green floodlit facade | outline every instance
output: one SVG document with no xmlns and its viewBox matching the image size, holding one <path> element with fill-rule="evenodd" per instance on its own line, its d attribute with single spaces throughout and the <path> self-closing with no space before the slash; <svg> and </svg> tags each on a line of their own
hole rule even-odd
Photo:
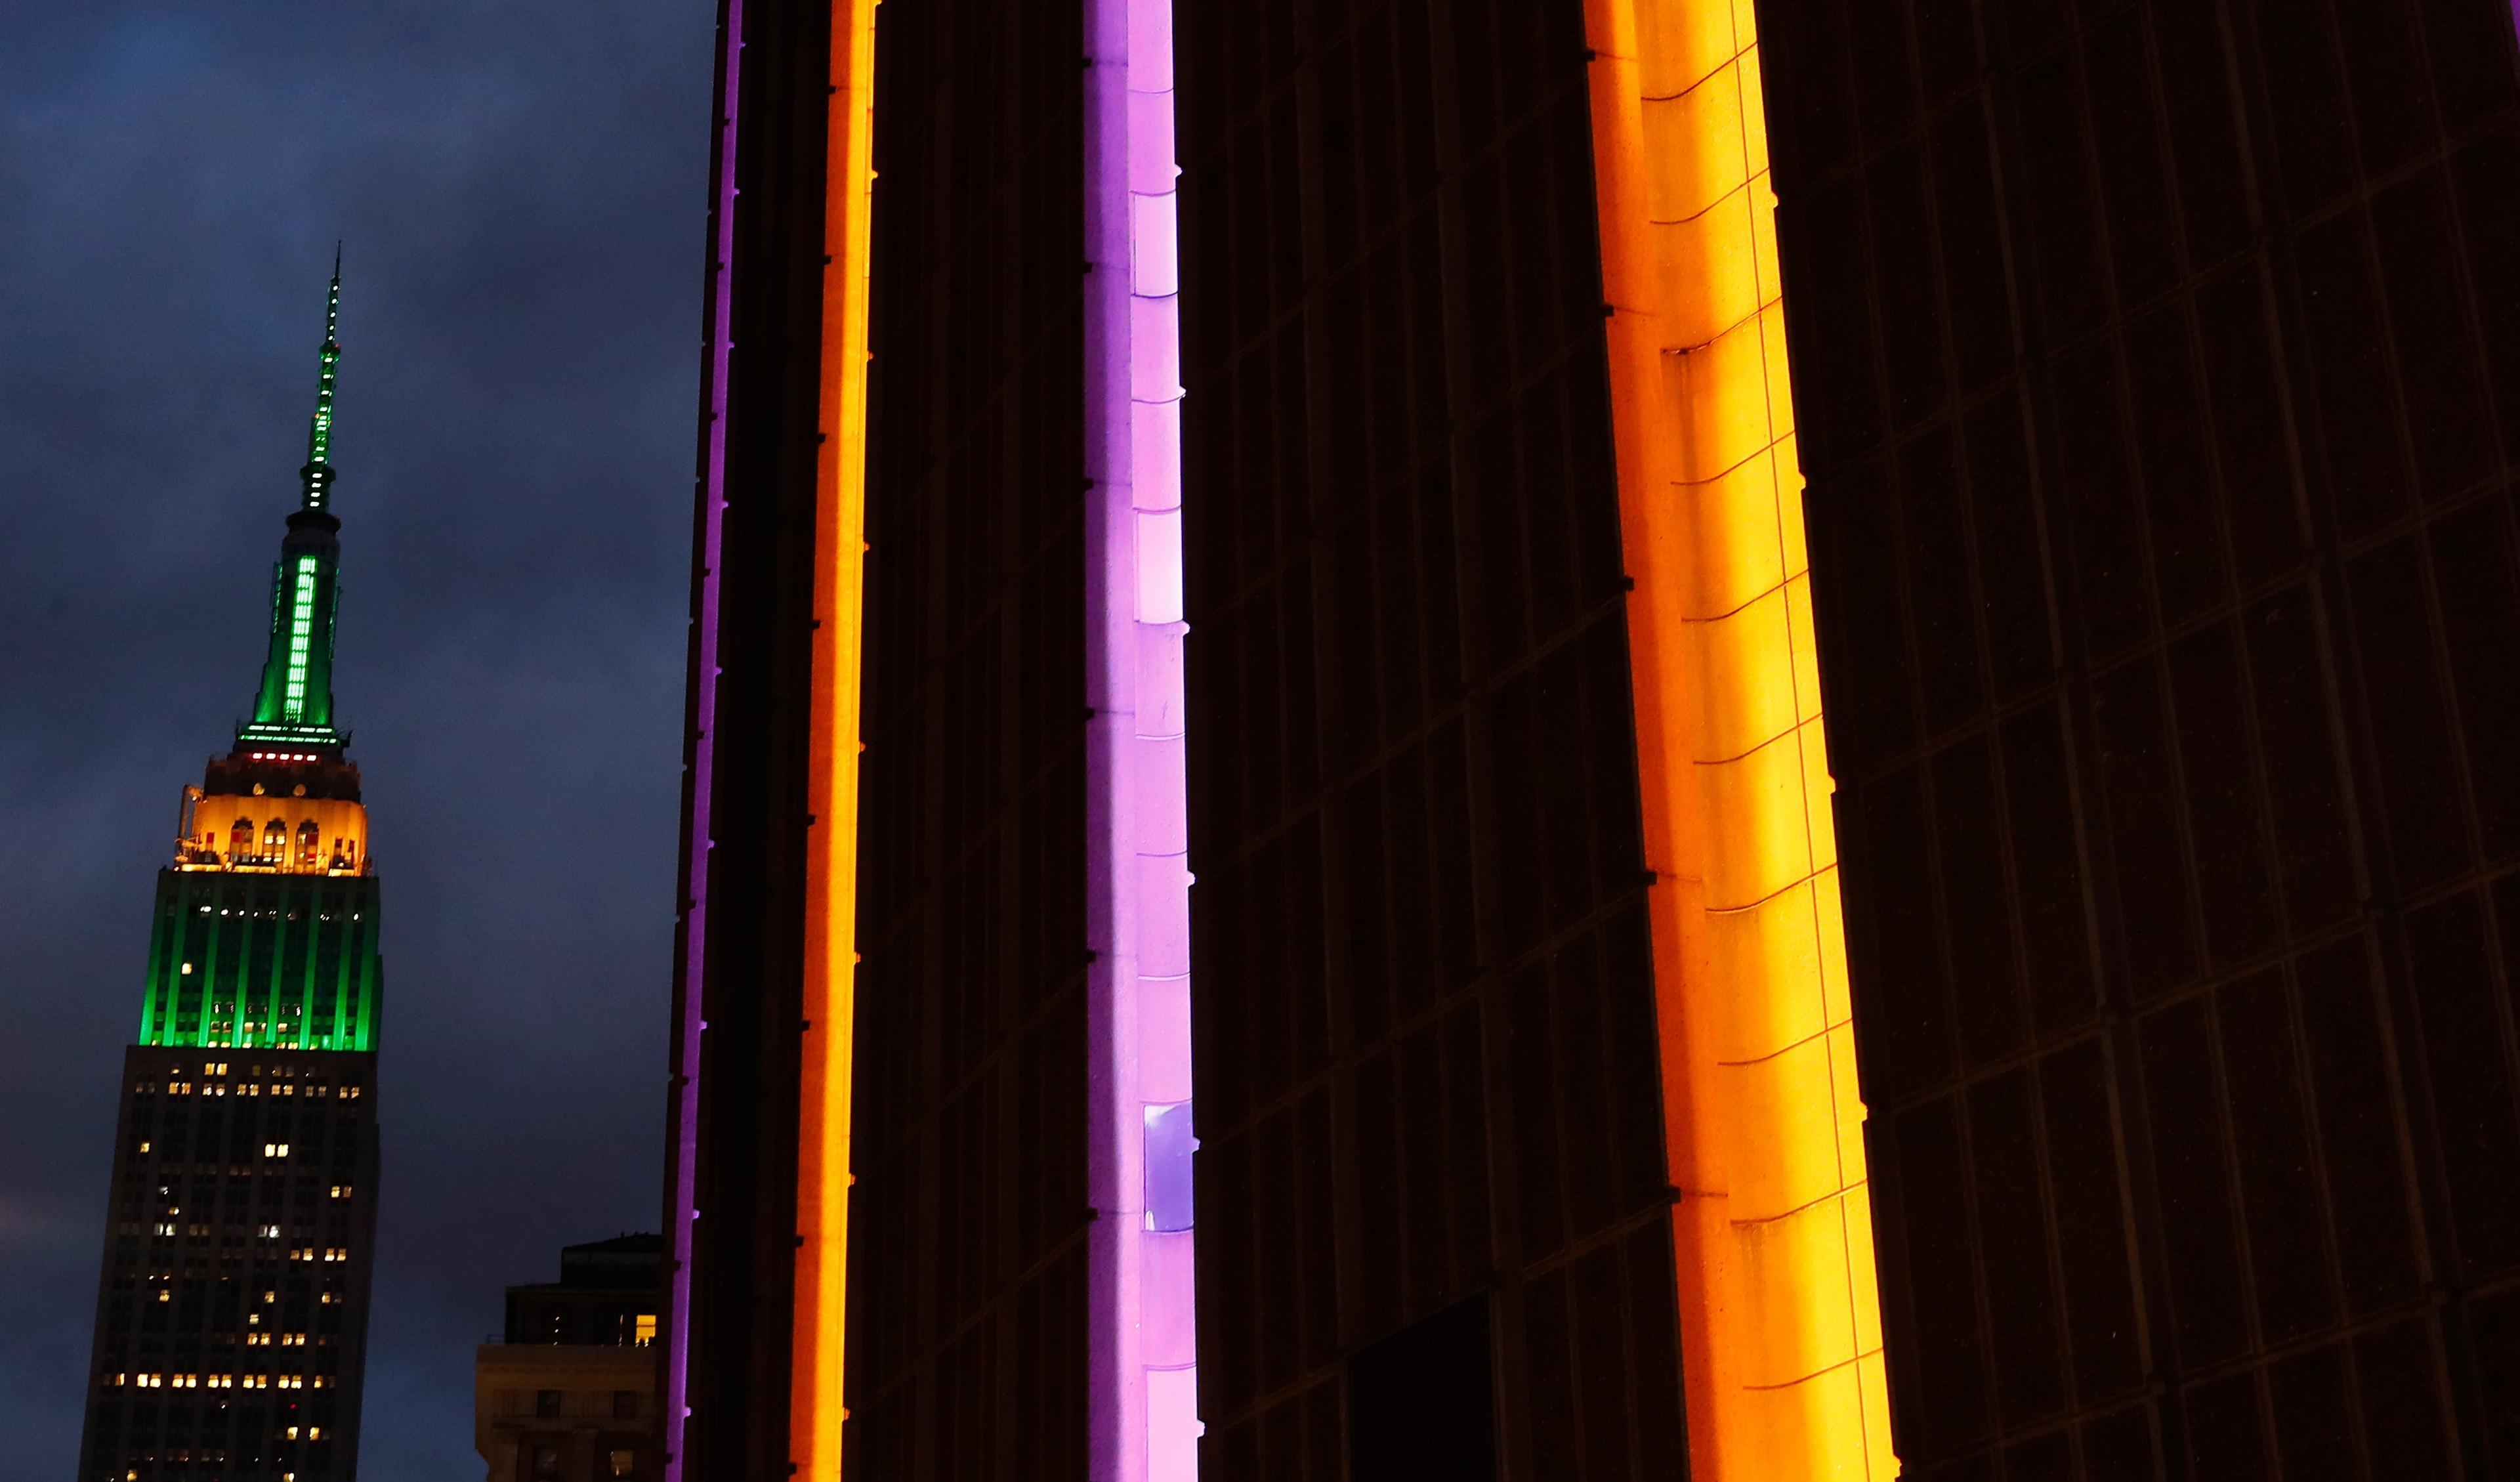
<svg viewBox="0 0 2520 1482">
<path fill-rule="evenodd" d="M 377 877 L 168 870 L 159 873 L 139 1044 L 157 1047 L 366 1051 L 374 1049 L 383 972 L 379 949 L 380 894 Z"/>
</svg>

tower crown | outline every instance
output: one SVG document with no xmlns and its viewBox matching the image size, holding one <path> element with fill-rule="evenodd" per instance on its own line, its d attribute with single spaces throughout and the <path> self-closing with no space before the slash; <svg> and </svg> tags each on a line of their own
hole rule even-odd
<svg viewBox="0 0 2520 1482">
<path fill-rule="evenodd" d="M 201 785 L 184 788 L 170 864 L 163 870 L 139 1033 L 142 1046 L 215 1049 L 366 1051 L 375 1047 L 382 980 L 378 941 L 380 899 L 357 766 L 344 754 L 348 737 L 333 725 L 332 677 L 339 521 L 328 507 L 333 477 L 329 452 L 338 356 L 339 258 L 337 249 L 300 505 L 290 513 L 274 574 L 269 644 L 252 716 L 238 727 L 232 751 L 209 760 Z"/>
</svg>

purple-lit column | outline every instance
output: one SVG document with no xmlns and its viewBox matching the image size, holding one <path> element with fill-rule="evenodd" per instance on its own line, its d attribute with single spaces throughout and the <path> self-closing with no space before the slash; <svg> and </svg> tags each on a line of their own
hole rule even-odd
<svg viewBox="0 0 2520 1482">
<path fill-rule="evenodd" d="M 1171 0 L 1086 0 L 1088 57 L 1086 375 L 1088 511 L 1088 774 L 1090 1197 L 1099 1214 L 1093 1230 L 1091 1431 L 1094 1482 L 1191 1482 L 1196 1471 L 1189 919 L 1183 668 L 1180 413 Z"/>
<path fill-rule="evenodd" d="M 713 190 L 715 194 L 705 392 L 708 413 L 700 501 L 697 631 L 690 680 L 690 768 L 681 886 L 684 909 L 681 989 L 673 1030 L 672 1182 L 667 1203 L 671 1261 L 661 1401 L 665 1482 L 682 1482 L 689 1415 L 688 1384 L 698 1139 L 698 1100 L 705 1004 L 709 852 L 713 845 L 711 817 L 715 706 L 718 671 L 719 569 L 725 499 L 726 423 L 731 337 L 731 265 L 734 253 L 736 150 L 743 0 L 725 0 L 721 26 Z"/>
</svg>

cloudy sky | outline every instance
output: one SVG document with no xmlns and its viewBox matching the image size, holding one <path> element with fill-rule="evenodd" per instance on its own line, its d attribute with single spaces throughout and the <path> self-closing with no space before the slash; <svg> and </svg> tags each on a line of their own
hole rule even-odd
<svg viewBox="0 0 2520 1482">
<path fill-rule="evenodd" d="M 553 1278 L 559 1245 L 656 1224 L 711 35 L 709 0 L 0 0 L 0 1000 L 13 1025 L 0 1052 L 0 1473 L 65 1479 L 73 1471 L 121 1052 L 135 1030 L 154 874 L 167 853 L 179 790 L 225 742 L 258 677 L 270 569 L 303 455 L 333 240 L 347 239 L 336 460 L 343 560 L 337 699 L 364 771 L 384 892 L 388 981 L 380 1108 L 386 1150 L 362 1475 L 370 1482 L 443 1482 L 481 1474 L 470 1445 L 472 1346 L 499 1324 L 503 1284 Z"/>
</svg>

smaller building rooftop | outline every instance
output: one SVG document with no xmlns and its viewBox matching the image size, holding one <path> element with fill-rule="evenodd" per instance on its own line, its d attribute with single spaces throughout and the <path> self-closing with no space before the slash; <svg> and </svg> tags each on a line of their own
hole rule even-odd
<svg viewBox="0 0 2520 1482">
<path fill-rule="evenodd" d="M 662 1237 L 653 1234 L 625 1234 L 609 1239 L 562 1247 L 559 1282 L 520 1284 L 507 1288 L 504 1335 L 506 1343 L 643 1347 L 654 1339 L 664 1257 Z"/>
</svg>

